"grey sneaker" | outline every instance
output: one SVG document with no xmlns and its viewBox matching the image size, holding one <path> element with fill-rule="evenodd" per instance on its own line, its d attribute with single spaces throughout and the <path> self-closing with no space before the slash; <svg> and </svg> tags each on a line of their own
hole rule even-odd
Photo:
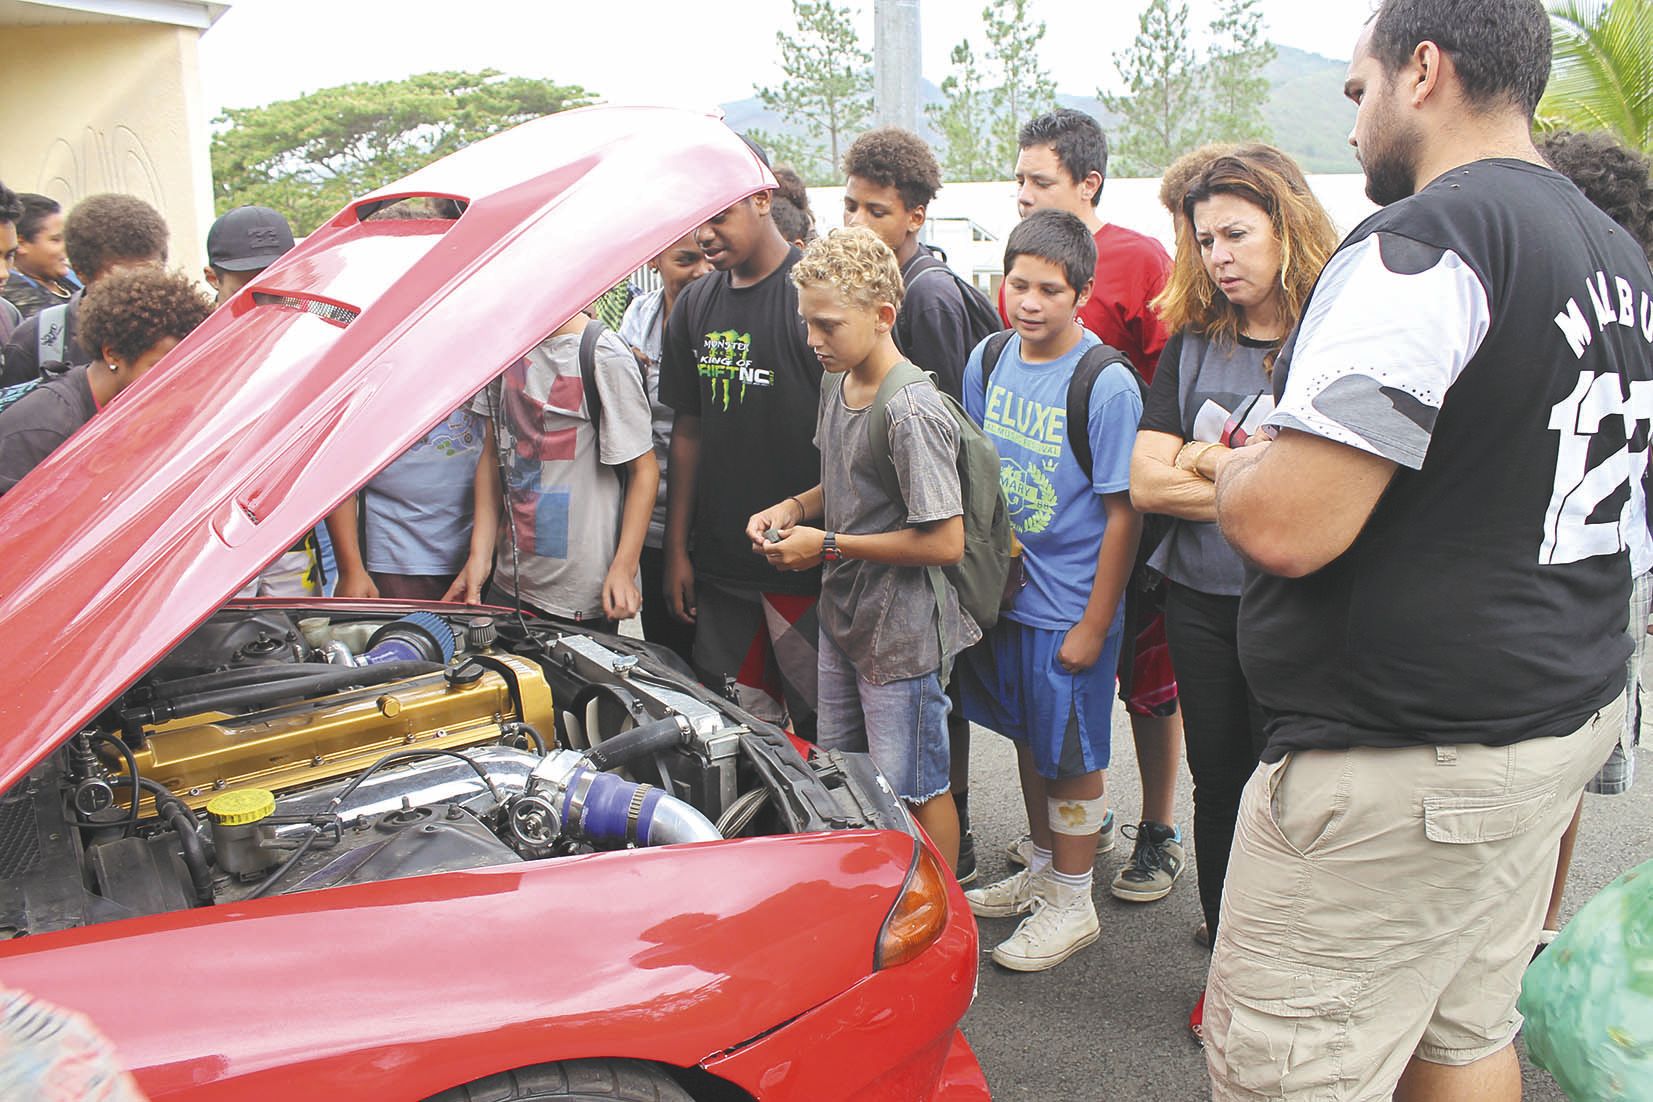
<svg viewBox="0 0 1653 1102">
<path fill-rule="evenodd" d="M 1170 893 L 1185 864 L 1185 853 L 1181 843 L 1180 830 L 1172 826 L 1145 820 L 1135 827 L 1125 826 L 1122 830 L 1135 844 L 1130 860 L 1112 881 L 1111 892 L 1115 897 L 1128 902 L 1152 902 L 1163 898 Z"/>
<path fill-rule="evenodd" d="M 1024 834 L 1006 846 L 1006 852 L 1011 863 L 1024 868 L 1030 866 L 1033 844 L 1030 835 Z M 1116 843 L 1115 816 L 1111 807 L 1105 817 L 1104 823 L 1100 831 L 1097 851 L 1098 855 L 1114 850 Z"/>
<path fill-rule="evenodd" d="M 990 918 L 1002 918 L 1025 914 L 1031 909 L 1036 884 L 1044 882 L 1046 878 L 1033 876 L 1029 871 L 1023 869 L 984 888 L 971 889 L 964 893 L 973 913 L 979 917 Z"/>
<path fill-rule="evenodd" d="M 956 870 L 956 879 L 961 886 L 969 886 L 977 879 L 978 871 L 973 833 L 965 831 L 961 833 L 958 863 Z"/>
<path fill-rule="evenodd" d="M 1042 971 L 1057 966 L 1080 949 L 1098 940 L 1099 921 L 1093 900 L 1088 892 L 1064 886 L 1041 876 L 1036 881 L 1029 914 L 1010 937 L 992 950 L 991 957 L 994 962 L 1008 969 L 1024 972 Z"/>
</svg>

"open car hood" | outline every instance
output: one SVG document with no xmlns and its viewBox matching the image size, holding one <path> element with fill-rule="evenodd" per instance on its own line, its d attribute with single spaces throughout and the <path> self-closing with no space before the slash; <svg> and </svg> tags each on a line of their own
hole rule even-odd
<svg viewBox="0 0 1653 1102">
<path fill-rule="evenodd" d="M 0 500 L 0 792 L 95 715 L 186 634 L 355 489 L 574 313 L 697 224 L 746 195 L 774 186 L 769 172 L 726 125 L 708 116 L 656 108 L 590 108 L 536 120 L 462 150 L 352 204 L 250 285 Z M 361 220 L 388 201 L 409 196 L 443 196 L 469 204 L 458 220 Z"/>
</svg>

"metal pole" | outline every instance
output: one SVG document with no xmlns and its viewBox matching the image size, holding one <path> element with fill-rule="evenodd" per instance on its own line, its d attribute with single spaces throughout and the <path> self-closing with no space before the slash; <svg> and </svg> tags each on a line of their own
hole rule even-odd
<svg viewBox="0 0 1653 1102">
<path fill-rule="evenodd" d="M 874 83 L 874 115 L 877 125 L 892 125 L 917 131 L 919 108 L 918 97 L 921 69 L 919 0 L 875 0 Z"/>
</svg>

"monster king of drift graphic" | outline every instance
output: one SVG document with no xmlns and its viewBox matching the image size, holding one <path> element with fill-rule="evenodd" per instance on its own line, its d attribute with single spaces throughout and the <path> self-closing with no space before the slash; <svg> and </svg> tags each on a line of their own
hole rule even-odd
<svg viewBox="0 0 1653 1102">
<path fill-rule="evenodd" d="M 724 411 L 729 410 L 732 396 L 737 403 L 743 404 L 748 386 L 768 388 L 774 386 L 774 374 L 771 369 L 755 367 L 750 357 L 752 340 L 751 334 L 727 330 L 705 333 L 698 368 L 700 377 L 710 380 L 712 401 L 720 403 Z M 737 391 L 731 384 L 738 384 Z"/>
</svg>

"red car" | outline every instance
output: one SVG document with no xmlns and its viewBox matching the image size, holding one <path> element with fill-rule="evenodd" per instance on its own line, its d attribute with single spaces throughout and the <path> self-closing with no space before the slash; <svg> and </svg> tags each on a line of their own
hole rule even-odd
<svg viewBox="0 0 1653 1102">
<path fill-rule="evenodd" d="M 471 147 L 353 204 L 258 279 L 0 501 L 0 983 L 90 1017 L 153 1099 L 323 1099 L 978 1100 L 989 1094 L 957 1024 L 973 997 L 978 935 L 960 891 L 867 757 L 813 751 L 694 683 L 638 640 L 558 629 L 509 610 L 369 601 L 227 601 L 259 568 L 562 321 L 696 224 L 774 180 L 734 134 L 712 118 L 658 109 L 589 109 L 540 120 Z M 452 217 L 368 218 L 406 197 L 437 198 Z"/>
</svg>

